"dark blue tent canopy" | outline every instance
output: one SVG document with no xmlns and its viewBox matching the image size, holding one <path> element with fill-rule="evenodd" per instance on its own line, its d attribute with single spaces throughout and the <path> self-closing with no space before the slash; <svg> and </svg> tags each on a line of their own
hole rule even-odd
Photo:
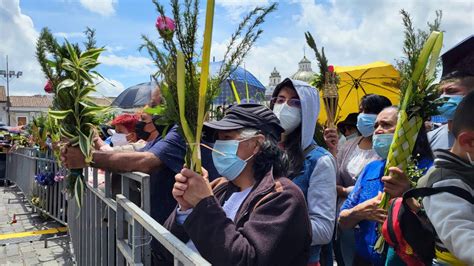
<svg viewBox="0 0 474 266">
<path fill-rule="evenodd" d="M 235 103 L 236 101 L 230 82 L 233 81 L 238 93 L 242 103 L 247 102 L 246 91 L 246 84 L 247 82 L 249 93 L 249 102 L 256 102 L 261 101 L 264 97 L 265 91 L 265 87 L 253 74 L 241 67 L 237 67 L 230 75 L 227 80 L 223 81 L 221 84 L 221 92 L 218 97 L 214 100 L 214 104 L 226 104 L 226 105 Z M 211 75 L 216 76 L 223 62 L 219 61 L 220 62 L 212 62 L 210 65 L 210 71 Z"/>
</svg>

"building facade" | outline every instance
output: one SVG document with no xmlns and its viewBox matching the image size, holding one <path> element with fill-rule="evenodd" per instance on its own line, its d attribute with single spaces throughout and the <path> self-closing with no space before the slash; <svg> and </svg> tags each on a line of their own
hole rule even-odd
<svg viewBox="0 0 474 266">
<path fill-rule="evenodd" d="M 31 96 L 10 96 L 10 126 L 17 126 L 26 125 L 31 122 L 34 118 L 47 113 L 50 106 L 52 105 L 53 97 L 52 95 L 35 95 Z M 0 86 L 0 122 L 6 125 L 8 124 L 7 101 L 5 94 L 5 88 L 2 86 Z M 114 98 L 92 98 L 92 99 L 95 103 L 99 105 L 110 106 Z"/>
</svg>

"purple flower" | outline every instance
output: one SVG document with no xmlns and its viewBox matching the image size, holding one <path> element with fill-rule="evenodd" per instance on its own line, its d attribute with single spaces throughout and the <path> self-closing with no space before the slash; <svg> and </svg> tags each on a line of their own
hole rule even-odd
<svg viewBox="0 0 474 266">
<path fill-rule="evenodd" d="M 170 18 L 165 16 L 159 16 L 156 21 L 155 25 L 160 35 L 160 36 L 166 40 L 170 40 L 173 38 L 174 32 L 176 28 L 175 22 Z"/>
</svg>

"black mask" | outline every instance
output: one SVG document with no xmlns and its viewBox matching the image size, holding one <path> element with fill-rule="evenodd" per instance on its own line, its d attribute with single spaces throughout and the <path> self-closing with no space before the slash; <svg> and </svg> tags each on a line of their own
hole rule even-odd
<svg viewBox="0 0 474 266">
<path fill-rule="evenodd" d="M 153 115 L 152 120 L 156 130 L 157 130 L 160 135 L 162 134 L 164 130 L 167 126 L 168 125 L 162 125 L 158 124 L 159 122 L 158 120 L 162 117 L 158 115 Z"/>
<path fill-rule="evenodd" d="M 147 141 L 151 134 L 151 133 L 144 130 L 145 126 L 149 123 L 147 123 L 143 121 L 140 121 L 136 123 L 135 127 L 135 131 L 139 139 Z"/>
</svg>

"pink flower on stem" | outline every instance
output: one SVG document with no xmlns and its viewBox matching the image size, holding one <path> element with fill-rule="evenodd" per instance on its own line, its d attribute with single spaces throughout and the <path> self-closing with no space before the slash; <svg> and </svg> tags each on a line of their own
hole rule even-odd
<svg viewBox="0 0 474 266">
<path fill-rule="evenodd" d="M 155 25 L 161 37 L 167 40 L 171 40 L 173 36 L 174 32 L 176 28 L 175 22 L 170 18 L 165 16 L 159 16 L 156 21 L 156 25 Z"/>
<path fill-rule="evenodd" d="M 54 91 L 53 86 L 53 82 L 52 84 L 51 80 L 48 80 L 44 88 L 45 92 L 48 93 L 53 93 Z"/>
<path fill-rule="evenodd" d="M 329 65 L 328 68 L 328 72 L 333 73 L 334 71 L 334 66 L 333 65 Z"/>
</svg>

